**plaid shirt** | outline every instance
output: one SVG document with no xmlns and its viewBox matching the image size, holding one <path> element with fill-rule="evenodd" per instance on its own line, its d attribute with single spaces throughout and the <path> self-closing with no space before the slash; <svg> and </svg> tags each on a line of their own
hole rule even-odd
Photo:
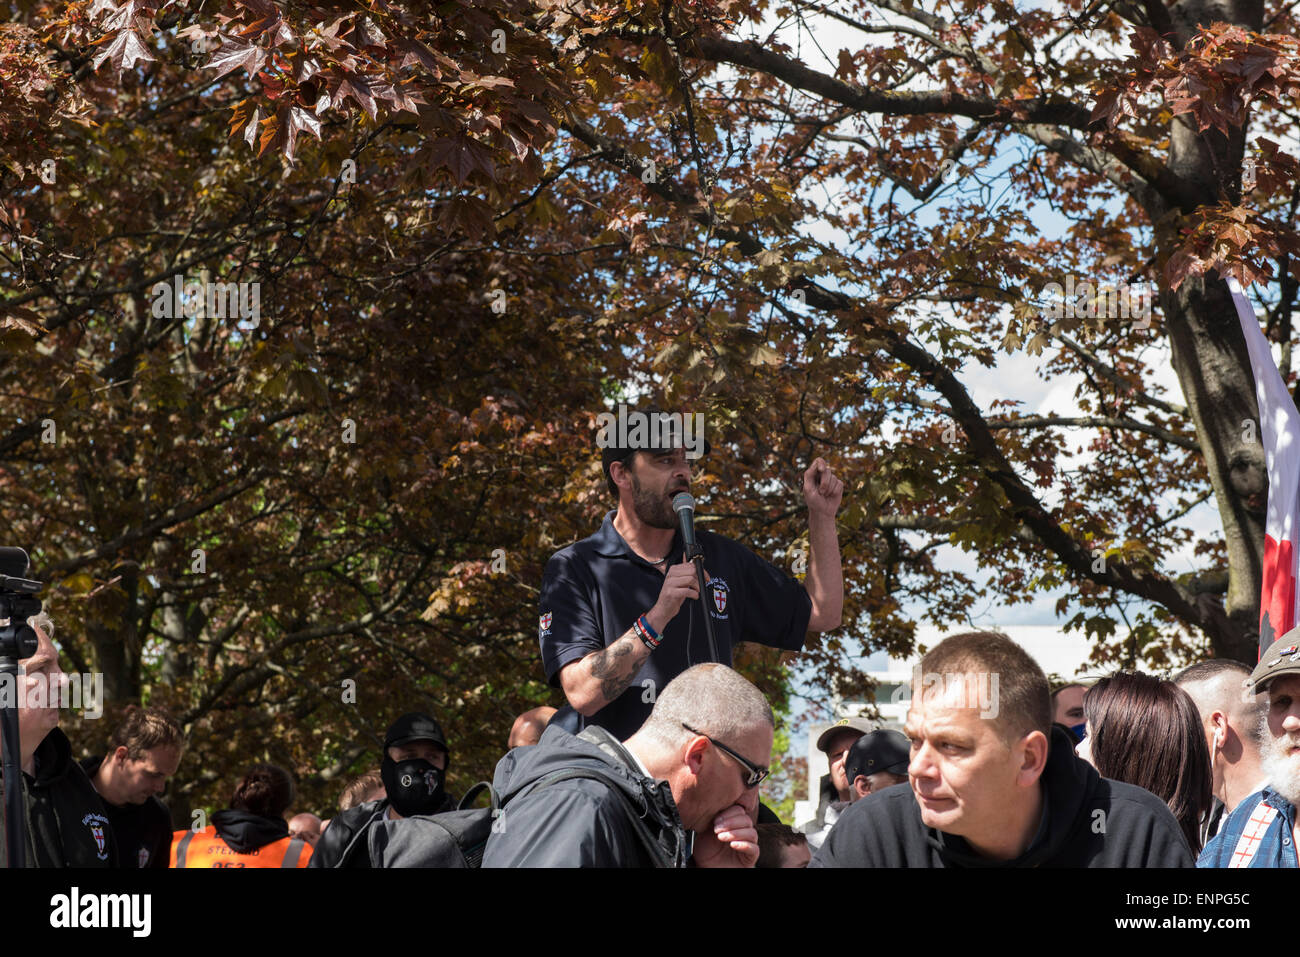
<svg viewBox="0 0 1300 957">
<path fill-rule="evenodd" d="M 1297 868 L 1300 864 L 1297 854 L 1297 841 L 1300 835 L 1296 828 L 1296 808 L 1272 788 L 1266 787 L 1242 801 L 1203 850 L 1197 862 L 1197 867 Z"/>
</svg>

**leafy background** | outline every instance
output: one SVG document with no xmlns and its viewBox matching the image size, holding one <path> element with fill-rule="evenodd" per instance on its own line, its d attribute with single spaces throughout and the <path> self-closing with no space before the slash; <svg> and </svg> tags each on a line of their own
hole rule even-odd
<svg viewBox="0 0 1300 957">
<path fill-rule="evenodd" d="M 269 759 L 296 772 L 306 806 L 328 815 L 348 778 L 375 765 L 385 725 L 405 709 L 431 709 L 452 736 L 452 789 L 489 776 L 515 713 L 560 697 L 543 683 L 534 629 L 541 570 L 552 551 L 593 531 L 608 503 L 594 449 L 595 416 L 621 397 L 643 394 L 705 415 L 714 448 L 699 479 L 702 520 L 789 569 L 807 545 L 798 476 L 820 454 L 848 483 L 840 523 L 847 627 L 809 641 L 798 690 L 817 701 L 868 690 L 861 655 L 913 651 L 917 618 L 952 625 L 993 601 L 1009 606 L 1054 595 L 1060 620 L 1094 638 L 1093 663 L 1167 666 L 1210 653 L 1254 660 L 1266 490 L 1251 374 L 1221 276 L 1252 280 L 1288 378 L 1297 280 L 1293 135 L 1298 78 L 1291 6 L 1273 3 L 1228 12 L 1204 3 L 1086 4 L 660 2 L 271 3 L 18 0 L 0 31 L 0 353 L 2 541 L 28 547 L 72 670 L 104 672 L 111 710 L 104 722 L 67 721 L 79 750 L 96 750 L 126 703 L 162 704 L 183 719 L 190 743 L 169 799 L 179 826 L 194 807 L 220 808 L 245 767 Z M 1095 282 L 1152 282 L 1158 297 L 1150 326 L 1089 313 L 1049 320 L 1040 289 L 1069 275 Z M 257 316 L 169 315 L 154 287 L 173 279 L 258 284 Z M 1040 379 L 1073 382 L 1072 409 L 1052 415 L 1025 408 L 1013 380 L 995 402 L 972 400 L 969 377 L 1014 361 Z M 741 659 L 790 724 L 798 716 L 791 663 L 752 648 Z M 789 760 L 767 796 L 789 811 L 800 769 Z M 1182 394 L 1155 381 L 1172 365 Z"/>
</svg>

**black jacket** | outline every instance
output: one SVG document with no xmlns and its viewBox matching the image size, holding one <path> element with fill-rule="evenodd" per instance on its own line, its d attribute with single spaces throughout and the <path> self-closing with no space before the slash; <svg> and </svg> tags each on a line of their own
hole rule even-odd
<svg viewBox="0 0 1300 957">
<path fill-rule="evenodd" d="M 505 808 L 487 843 L 483 867 L 624 867 L 683 866 L 689 861 L 692 836 L 683 827 L 667 783 L 643 776 L 622 744 L 601 727 L 589 727 L 576 737 L 554 725 L 548 727 L 537 745 L 513 749 L 498 763 L 493 781 Z M 603 775 L 605 779 L 575 778 L 538 788 L 533 786 L 548 776 L 571 769 L 586 769 Z M 626 804 L 610 789 L 617 786 L 638 814 L 659 850 L 654 853 L 633 827 Z"/>
<path fill-rule="evenodd" d="M 106 809 L 86 774 L 72 757 L 70 742 L 60 729 L 53 728 L 35 751 L 35 777 L 22 772 L 27 814 L 26 866 L 51 867 L 107 868 L 117 865 L 117 850 Z M 0 778 L 0 835 L 2 831 L 4 812 L 3 789 L 6 783 Z M 0 866 L 7 866 L 7 851 L 4 839 L 0 836 Z"/>
<path fill-rule="evenodd" d="M 151 796 L 142 804 L 114 805 L 100 797 L 112 826 L 119 856 L 119 866 L 126 868 L 167 868 L 173 829 L 169 810 L 155 797 Z M 84 758 L 79 764 L 92 782 L 103 760 L 102 756 Z"/>
<path fill-rule="evenodd" d="M 373 822 L 382 820 L 387 813 L 390 801 L 384 798 L 361 804 L 342 812 L 331 820 L 319 838 L 307 868 L 371 868 L 366 832 Z M 447 794 L 442 806 L 437 813 L 455 810 L 457 803 L 451 794 Z"/>
<path fill-rule="evenodd" d="M 1041 780 L 1045 789 L 1046 815 L 1036 838 L 1020 857 L 1010 861 L 992 861 L 975 854 L 964 839 L 924 826 L 913 790 L 901 784 L 867 796 L 849 806 L 810 863 L 812 867 L 1105 867 L 1130 868 L 1194 866 L 1194 859 L 1177 821 L 1162 800 L 1142 788 L 1100 777 L 1093 767 L 1075 755 L 1072 742 L 1064 731 L 1052 729 L 1049 756 Z"/>
</svg>

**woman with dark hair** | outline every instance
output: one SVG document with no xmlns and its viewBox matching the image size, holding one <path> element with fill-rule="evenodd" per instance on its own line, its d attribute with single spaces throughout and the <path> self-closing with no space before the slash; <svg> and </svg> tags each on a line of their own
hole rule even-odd
<svg viewBox="0 0 1300 957">
<path fill-rule="evenodd" d="M 1077 749 L 1080 756 L 1091 763 L 1103 777 L 1143 787 L 1166 802 L 1181 828 L 1195 856 L 1201 850 L 1200 821 L 1212 802 L 1212 775 L 1208 750 L 1196 705 L 1188 694 L 1171 681 L 1139 672 L 1120 672 L 1096 682 L 1085 694 L 1083 702 L 1087 733 Z"/>
<path fill-rule="evenodd" d="M 284 816 L 294 799 L 294 783 L 287 771 L 275 765 L 261 763 L 250 770 L 235 789 L 228 809 L 213 813 L 212 824 L 198 831 L 190 830 L 177 831 L 173 836 L 170 866 L 174 868 L 254 867 L 258 868 L 307 867 L 313 848 L 300 838 L 291 838 Z"/>
</svg>

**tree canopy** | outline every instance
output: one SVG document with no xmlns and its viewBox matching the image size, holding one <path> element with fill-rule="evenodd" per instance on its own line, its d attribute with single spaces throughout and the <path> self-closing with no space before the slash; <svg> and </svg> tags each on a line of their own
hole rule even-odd
<svg viewBox="0 0 1300 957">
<path fill-rule="evenodd" d="M 1207 652 L 1254 661 L 1266 488 L 1250 365 L 1223 277 L 1254 283 L 1288 377 L 1297 279 L 1295 103 L 1300 84 L 1292 3 L 726 2 L 485 2 L 330 4 L 19 0 L 0 32 L 0 374 L 8 414 L 0 426 L 3 542 L 28 548 L 72 667 L 104 672 L 111 703 L 164 703 L 190 726 L 195 773 L 176 790 L 177 807 L 222 804 L 239 768 L 266 757 L 293 767 L 320 808 L 375 757 L 385 724 L 403 710 L 430 708 L 453 737 L 453 785 L 488 776 L 514 714 L 548 700 L 534 629 L 540 572 L 550 552 L 593 531 L 609 504 L 595 450 L 595 417 L 634 389 L 705 416 L 713 446 L 697 485 L 702 520 L 797 574 L 808 549 L 798 476 L 820 454 L 848 483 L 840 519 L 848 626 L 811 642 L 805 659 L 820 688 L 854 694 L 867 684 L 852 655 L 912 650 L 915 606 L 940 625 L 963 621 L 984 606 L 1058 592 L 1061 619 L 1096 636 L 1095 661 L 1170 665 Z M 1071 410 L 1026 411 L 1015 383 L 982 407 L 968 385 L 972 373 L 1024 354 L 1040 376 L 1079 382 Z M 778 698 L 789 686 L 782 663 L 755 653 L 746 666 Z M 954 571 L 942 546 L 973 554 L 979 573 Z M 1189 521 L 1202 502 L 1217 508 L 1216 529 Z M 1182 394 L 1162 393 L 1155 375 L 1169 364 Z M 1098 296 L 1150 283 L 1151 299 Z"/>
</svg>

